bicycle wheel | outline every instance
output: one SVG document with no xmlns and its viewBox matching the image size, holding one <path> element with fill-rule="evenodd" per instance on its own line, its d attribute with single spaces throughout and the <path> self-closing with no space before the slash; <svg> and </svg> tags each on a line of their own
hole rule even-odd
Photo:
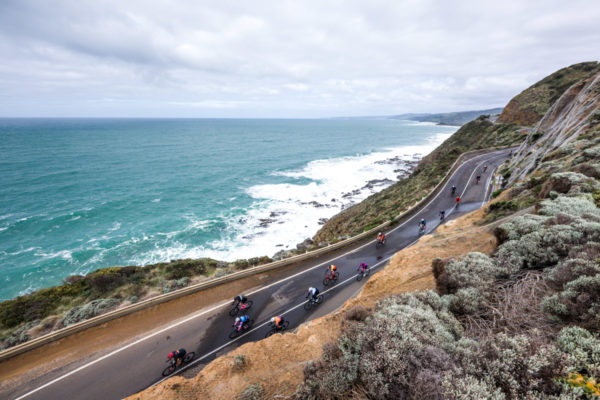
<svg viewBox="0 0 600 400">
<path fill-rule="evenodd" d="M 317 299 L 316 300 L 316 304 L 320 304 L 323 300 L 323 295 L 318 295 Z"/>
<path fill-rule="evenodd" d="M 327 278 L 324 278 L 323 283 L 324 286 L 327 286 L 329 282 L 329 277 L 325 277 Z"/>
<path fill-rule="evenodd" d="M 229 339 L 233 339 L 239 335 L 239 332 L 236 327 L 229 335 Z"/>
<path fill-rule="evenodd" d="M 339 277 L 339 273 L 336 271 L 333 276 L 332 279 L 332 280 L 337 281 L 338 277 Z"/>
<path fill-rule="evenodd" d="M 187 355 L 184 358 L 183 363 L 187 363 L 193 360 L 195 356 L 195 352 L 190 352 L 185 354 Z"/>
<path fill-rule="evenodd" d="M 356 278 L 357 282 L 358 281 L 362 280 L 363 276 L 363 273 L 362 272 L 358 272 Z"/>
<path fill-rule="evenodd" d="M 290 322 L 286 320 L 287 321 L 284 321 L 282 329 L 282 331 L 285 330 L 287 330 L 290 324 Z"/>
<path fill-rule="evenodd" d="M 304 308 L 306 310 L 310 310 L 312 307 L 312 300 L 310 299 L 305 303 Z"/>
<path fill-rule="evenodd" d="M 382 245 L 380 241 L 378 240 L 376 243 L 376 249 L 379 249 Z"/>
<path fill-rule="evenodd" d="M 267 338 L 274 334 L 276 332 L 274 328 L 271 328 L 265 335 L 264 337 Z"/>
<path fill-rule="evenodd" d="M 246 305 L 245 309 L 248 309 L 252 307 L 253 303 L 253 301 L 252 300 L 248 300 L 246 303 Z"/>
<path fill-rule="evenodd" d="M 176 369 L 176 365 L 172 364 L 171 364 L 163 370 L 162 375 L 163 376 L 165 377 L 168 376 L 173 373 Z"/>
<path fill-rule="evenodd" d="M 232 316 L 236 316 L 238 312 L 238 308 L 234 306 L 229 312 L 229 315 Z"/>
</svg>

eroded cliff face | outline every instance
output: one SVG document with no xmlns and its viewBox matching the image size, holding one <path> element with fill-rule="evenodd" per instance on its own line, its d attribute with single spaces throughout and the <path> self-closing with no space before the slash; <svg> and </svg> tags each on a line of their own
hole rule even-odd
<svg viewBox="0 0 600 400">
<path fill-rule="evenodd" d="M 484 211 L 480 210 L 440 227 L 434 234 L 423 237 L 416 245 L 398 252 L 384 269 L 374 274 L 365 285 L 356 298 L 350 300 L 337 312 L 303 324 L 295 332 L 278 335 L 256 342 L 246 344 L 208 364 L 196 377 L 189 379 L 174 377 L 157 386 L 128 398 L 141 400 L 158 399 L 233 399 L 250 385 L 260 385 L 264 390 L 263 397 L 290 396 L 303 380 L 303 370 L 307 363 L 320 357 L 324 343 L 337 340 L 348 311 L 356 306 L 371 308 L 379 300 L 394 294 L 435 288 L 431 265 L 435 258 L 457 257 L 469 251 L 477 251 L 489 254 L 496 248 L 496 240 L 489 227 L 478 226 L 477 222 L 482 220 Z M 233 365 L 243 356 L 246 365 L 240 368 Z"/>
<path fill-rule="evenodd" d="M 553 104 L 549 110 L 529 134 L 528 138 L 519 147 L 509 165 L 511 172 L 509 183 L 513 183 L 522 179 L 540 164 L 551 159 L 551 154 L 561 148 L 566 152 L 568 145 L 580 139 L 594 136 L 594 132 L 600 129 L 600 117 L 598 113 L 600 109 L 600 71 L 592 76 L 575 83 Z"/>
</svg>

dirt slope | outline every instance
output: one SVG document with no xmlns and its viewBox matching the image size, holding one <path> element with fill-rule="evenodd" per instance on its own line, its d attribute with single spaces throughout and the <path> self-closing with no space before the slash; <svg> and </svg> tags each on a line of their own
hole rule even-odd
<svg viewBox="0 0 600 400">
<path fill-rule="evenodd" d="M 475 225 L 483 216 L 484 210 L 480 209 L 457 220 L 449 222 L 434 234 L 423 237 L 416 245 L 398 252 L 383 270 L 373 275 L 356 298 L 350 300 L 338 311 L 303 325 L 294 333 L 273 336 L 260 342 L 248 343 L 208 364 L 196 377 L 189 379 L 174 377 L 153 388 L 132 396 L 128 399 L 233 399 L 250 384 L 261 384 L 264 389 L 264 398 L 272 398 L 293 393 L 303 378 L 303 369 L 306 363 L 321 356 L 322 344 L 337 339 L 345 312 L 356 305 L 372 307 L 378 299 L 399 293 L 433 288 L 435 283 L 431 268 L 432 261 L 438 257 L 446 258 L 459 256 L 470 251 L 478 251 L 490 254 L 496 246 L 496 240 L 491 231 L 491 226 L 483 227 Z M 232 367 L 237 355 L 244 355 L 248 365 L 241 371 L 234 371 Z"/>
</svg>

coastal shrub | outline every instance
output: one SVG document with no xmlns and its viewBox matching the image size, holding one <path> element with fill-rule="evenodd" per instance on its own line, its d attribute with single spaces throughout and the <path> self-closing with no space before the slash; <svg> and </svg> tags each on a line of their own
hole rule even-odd
<svg viewBox="0 0 600 400">
<path fill-rule="evenodd" d="M 183 259 L 181 260 L 177 260 L 167 264 L 164 270 L 165 272 L 165 277 L 170 280 L 177 280 L 186 277 L 190 277 L 195 275 L 202 274 L 206 272 L 206 266 L 203 259 L 193 260 L 195 259 Z"/>
<path fill-rule="evenodd" d="M 239 269 L 244 269 L 250 266 L 248 260 L 244 259 L 239 259 L 234 262 L 234 266 Z"/>
<path fill-rule="evenodd" d="M 505 189 L 499 189 L 495 191 L 492 194 L 492 198 L 495 198 L 499 196 L 504 190 Z"/>
<path fill-rule="evenodd" d="M 4 328 L 13 328 L 25 322 L 29 322 L 43 319 L 48 316 L 58 307 L 62 305 L 68 304 L 75 298 L 80 297 L 86 288 L 85 281 L 81 280 L 72 284 L 65 284 L 58 286 L 39 290 L 33 293 L 2 302 L 0 305 L 0 326 Z"/>
<path fill-rule="evenodd" d="M 40 323 L 40 320 L 28 322 L 21 327 L 14 331 L 8 338 L 4 339 L 0 346 L 0 350 L 2 350 L 25 342 L 30 340 L 29 331 Z"/>
<path fill-rule="evenodd" d="M 552 191 L 562 194 L 567 194 L 570 196 L 577 196 L 583 193 L 588 193 L 598 188 L 598 186 L 595 180 L 583 174 L 576 172 L 572 172 L 561 172 L 552 174 L 546 181 L 542 187 L 539 194 L 539 198 L 546 198 L 551 191 Z"/>
<path fill-rule="evenodd" d="M 248 363 L 247 358 L 245 354 L 239 354 L 237 355 L 236 355 L 233 361 L 232 367 L 232 371 L 235 372 L 240 372 L 245 370 Z"/>
<path fill-rule="evenodd" d="M 515 201 L 509 200 L 511 201 L 498 201 L 490 204 L 489 207 L 489 211 L 493 211 L 491 212 L 505 210 L 513 211 L 519 209 L 518 205 Z"/>
<path fill-rule="evenodd" d="M 560 263 L 556 266 L 550 269 L 547 273 L 546 281 L 554 288 L 557 290 L 562 290 L 567 283 L 576 279 L 581 276 L 594 276 L 600 273 L 600 266 L 597 262 L 578 258 L 573 259 L 568 259 Z"/>
<path fill-rule="evenodd" d="M 110 291 L 114 289 L 124 283 L 124 279 L 122 275 L 112 269 L 105 269 L 96 271 L 86 277 L 86 281 L 90 288 L 100 295 L 106 294 Z"/>
<path fill-rule="evenodd" d="M 478 399 L 497 400 L 505 400 L 506 397 L 499 388 L 494 387 L 492 383 L 484 379 L 479 379 L 471 375 L 464 376 L 461 372 L 449 371 L 444 376 L 442 383 L 442 393 L 444 398 L 458 400 L 474 400 Z"/>
<path fill-rule="evenodd" d="M 462 288 L 475 288 L 484 290 L 494 281 L 496 274 L 503 271 L 496 267 L 492 259 L 483 253 L 473 252 L 458 260 L 451 260 L 443 269 L 441 273 L 438 268 L 436 279 L 437 286 L 442 293 L 447 293 L 451 294 Z"/>
<path fill-rule="evenodd" d="M 564 290 L 546 298 L 542 301 L 542 306 L 545 311 L 564 323 L 573 322 L 585 327 L 597 330 L 600 329 L 600 274 L 593 276 L 581 276 L 574 280 L 566 284 Z"/>
<path fill-rule="evenodd" d="M 569 364 L 574 372 L 600 377 L 600 338 L 596 335 L 594 335 L 585 329 L 575 326 L 562 328 L 556 340 L 557 346 L 570 357 Z"/>
<path fill-rule="evenodd" d="M 82 306 L 78 306 L 73 308 L 66 313 L 62 321 L 63 326 L 68 326 L 73 324 L 99 315 L 115 307 L 119 304 L 119 301 L 115 299 L 96 299 Z"/>
<path fill-rule="evenodd" d="M 264 393 L 264 389 L 262 385 L 258 384 L 251 384 L 245 388 L 236 398 L 236 400 L 260 400 Z"/>
</svg>

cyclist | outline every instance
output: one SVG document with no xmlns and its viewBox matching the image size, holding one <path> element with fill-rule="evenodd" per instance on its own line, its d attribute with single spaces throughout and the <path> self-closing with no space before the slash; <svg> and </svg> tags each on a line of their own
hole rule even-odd
<svg viewBox="0 0 600 400">
<path fill-rule="evenodd" d="M 379 243 L 383 243 L 383 242 L 385 239 L 385 235 L 381 232 L 379 232 L 377 238 L 377 239 Z"/>
<path fill-rule="evenodd" d="M 483 172 L 487 172 L 486 171 L 488 167 L 486 164 L 483 168 Z"/>
<path fill-rule="evenodd" d="M 476 183 L 477 185 L 480 181 L 481 177 L 482 176 L 478 174 L 476 178 Z"/>
<path fill-rule="evenodd" d="M 234 300 L 233 305 L 237 305 L 244 304 L 247 302 L 247 297 L 243 295 L 240 294 L 240 295 L 235 296 L 233 300 Z"/>
<path fill-rule="evenodd" d="M 419 223 L 419 225 L 420 231 L 424 232 L 426 227 L 426 220 L 422 218 Z"/>
<path fill-rule="evenodd" d="M 455 200 L 456 206 L 457 208 L 460 205 L 461 199 L 458 195 Z"/>
<path fill-rule="evenodd" d="M 182 349 L 172 351 L 172 352 L 168 354 L 168 359 L 174 359 L 174 360 L 177 365 L 181 365 L 184 359 L 186 353 L 186 349 L 180 348 Z"/>
<path fill-rule="evenodd" d="M 276 330 L 281 330 L 285 321 L 282 316 L 276 316 L 271 318 L 272 327 Z"/>
<path fill-rule="evenodd" d="M 318 297 L 319 291 L 318 289 L 314 287 L 310 287 L 308 290 L 308 293 L 306 297 L 308 299 L 310 295 L 310 299 L 314 302 L 316 302 Z"/>
<path fill-rule="evenodd" d="M 440 216 L 440 220 L 443 220 L 445 217 L 445 210 L 441 209 L 443 210 L 440 210 L 439 214 Z"/>
<path fill-rule="evenodd" d="M 327 272 L 327 273 L 331 280 L 332 279 L 335 277 L 335 274 L 337 270 L 337 267 L 334 265 L 332 264 L 328 267 Z"/>
<path fill-rule="evenodd" d="M 241 331 L 242 327 L 249 321 L 249 317 L 248 315 L 244 315 L 240 317 L 236 317 L 234 324 L 233 325 L 235 329 L 236 327 L 238 331 Z"/>
<path fill-rule="evenodd" d="M 365 263 L 361 263 L 357 269 L 357 271 L 359 271 L 363 273 L 363 275 L 366 271 L 368 267 L 369 266 Z"/>
<path fill-rule="evenodd" d="M 451 189 L 451 193 L 453 196 L 456 192 L 456 186 L 454 185 L 452 185 Z"/>
</svg>

